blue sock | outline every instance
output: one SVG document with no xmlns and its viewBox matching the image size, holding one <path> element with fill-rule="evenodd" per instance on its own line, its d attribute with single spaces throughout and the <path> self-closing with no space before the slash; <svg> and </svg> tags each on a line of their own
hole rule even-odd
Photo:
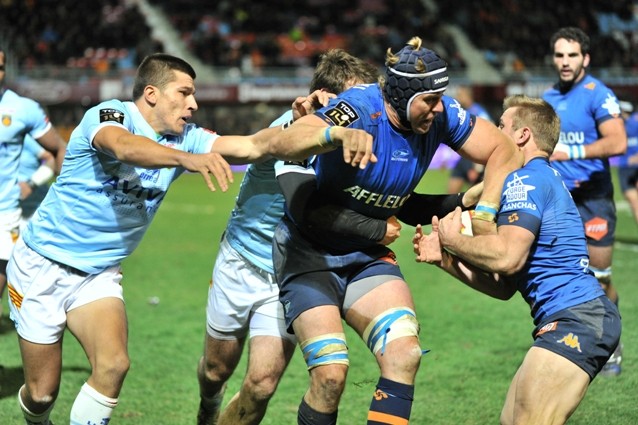
<svg viewBox="0 0 638 425">
<path fill-rule="evenodd" d="M 383 425 L 403 423 L 407 423 L 410 417 L 414 393 L 414 386 L 400 383 L 381 377 L 378 382 L 370 407 L 367 424 L 370 425 Z"/>
</svg>

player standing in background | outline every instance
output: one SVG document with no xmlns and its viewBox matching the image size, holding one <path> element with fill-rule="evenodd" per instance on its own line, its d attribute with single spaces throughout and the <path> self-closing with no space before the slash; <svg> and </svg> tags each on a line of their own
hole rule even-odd
<svg viewBox="0 0 638 425">
<path fill-rule="evenodd" d="M 460 157 L 450 173 L 447 190 L 451 194 L 458 193 L 463 190 L 465 185 L 473 185 L 477 183 L 482 179 L 483 169 L 483 165 L 474 163 L 466 158 Z M 462 85 L 457 88 L 455 97 L 464 109 L 469 113 L 491 122 L 493 121 L 486 109 L 480 104 L 474 101 L 472 87 Z"/>
<path fill-rule="evenodd" d="M 6 56 L 4 51 L 0 50 L 0 320 L 2 316 L 3 307 L 2 298 L 7 281 L 6 274 L 7 263 L 15 242 L 18 238 L 21 216 L 20 203 L 21 189 L 18 183 L 18 170 L 25 137 L 31 135 L 41 146 L 55 155 L 55 171 L 59 172 L 65 151 L 65 143 L 50 122 L 42 107 L 34 100 L 20 96 L 5 87 L 6 65 Z"/>
<path fill-rule="evenodd" d="M 222 190 L 226 190 L 233 174 L 224 156 L 238 163 L 245 163 L 268 158 L 269 138 L 283 130 L 279 128 L 265 129 L 251 136 L 222 136 L 189 122 L 197 109 L 193 68 L 181 58 L 159 53 L 146 57 L 138 68 L 133 87 L 132 101 L 108 100 L 89 109 L 71 135 L 62 171 L 16 244 L 7 267 L 11 319 L 15 322 L 22 359 L 25 383 L 18 392 L 20 408 L 28 424 L 50 424 L 49 416 L 59 392 L 62 368 L 63 336 L 67 328 L 81 345 L 91 366 L 91 373 L 74 401 L 70 415 L 72 425 L 105 424 L 109 422 L 130 364 L 128 353 L 128 328 L 122 289 L 120 263 L 132 253 L 141 241 L 173 181 L 186 171 L 200 173 L 211 190 L 216 190 L 209 174 L 214 175 Z M 364 151 L 354 157 L 365 157 Z"/>
<path fill-rule="evenodd" d="M 459 209 L 439 221 L 433 220 L 433 233 L 425 238 L 418 227 L 414 240 L 418 260 L 436 264 L 470 287 L 498 299 L 509 300 L 518 290 L 529 306 L 534 322 L 533 343 L 511 382 L 499 420 L 502 425 L 559 425 L 565 423 L 581 402 L 591 382 L 601 370 L 619 342 L 621 331 L 621 319 L 617 308 L 608 298 L 588 268 L 588 252 L 579 213 L 559 174 L 550 166 L 549 161 L 560 132 L 560 122 L 552 106 L 543 100 L 517 95 L 506 98 L 499 126 L 503 132 L 511 137 L 525 156 L 525 165 L 508 176 L 503 187 L 500 209 L 497 215 L 498 228 L 494 234 L 469 237 L 461 234 L 461 215 Z"/>
<path fill-rule="evenodd" d="M 621 101 L 620 106 L 623 118 L 625 122 L 625 128 L 627 136 L 627 150 L 625 154 L 618 157 L 618 172 L 619 184 L 624 196 L 628 203 L 636 223 L 638 223 L 638 112 L 633 112 L 634 108 L 632 103 L 627 101 Z"/>
<path fill-rule="evenodd" d="M 296 340 L 286 329 L 272 262 L 272 240 L 275 229 L 284 213 L 284 199 L 275 177 L 274 166 L 276 158 L 248 166 L 236 202 L 222 239 L 213 272 L 212 285 L 209 291 L 207 307 L 207 328 L 204 352 L 198 367 L 198 377 L 201 401 L 197 421 L 198 425 L 220 424 L 255 424 L 261 421 L 282 375 L 294 352 Z M 355 84 L 378 82 L 378 69 L 340 49 L 327 51 L 320 57 L 310 85 L 310 91 L 321 90 L 331 93 L 338 93 Z M 226 383 L 238 364 L 247 335 L 249 337 L 248 366 L 240 391 L 222 411 L 221 406 Z M 272 126 L 288 126 L 293 119 L 293 111 L 288 111 L 272 123 Z"/>
<path fill-rule="evenodd" d="M 612 283 L 612 260 L 616 221 L 616 211 L 613 196 L 613 187 L 608 157 L 622 154 L 626 151 L 627 139 L 618 101 L 614 93 L 599 80 L 587 74 L 586 69 L 590 63 L 590 39 L 581 29 L 573 27 L 565 27 L 553 34 L 550 40 L 553 61 L 559 76 L 559 82 L 543 94 L 543 98 L 553 106 L 560 118 L 561 130 L 559 141 L 551 158 L 553 167 L 561 174 L 579 210 L 585 229 L 590 260 L 589 265 L 608 296 L 614 303 L 618 304 L 618 295 Z M 617 351 L 600 374 L 604 375 L 617 375 L 621 372 L 622 344 L 618 344 Z"/>
<path fill-rule="evenodd" d="M 397 54 L 387 51 L 385 83 L 357 86 L 341 94 L 314 114 L 303 117 L 271 140 L 272 150 L 279 156 L 303 162 L 285 164 L 276 172 L 279 176 L 288 169 L 302 169 L 317 176 L 317 192 L 323 198 L 364 215 L 385 220 L 395 215 L 420 181 L 440 143 L 445 143 L 477 162 L 488 163 L 483 198 L 478 205 L 489 210 L 499 199 L 504 176 L 521 164 L 513 143 L 492 124 L 468 114 L 457 101 L 442 95 L 448 84 L 447 63 L 434 52 L 424 47 L 419 37 L 414 37 Z M 309 232 L 295 223 L 292 215 L 284 217 L 274 234 L 273 261 L 288 328 L 293 328 L 309 370 L 310 384 L 301 401 L 298 411 L 298 424 L 333 424 L 337 421 L 339 402 L 344 388 L 349 362 L 342 318 L 352 327 L 369 347 L 380 369 L 380 377 L 374 392 L 368 414 L 368 423 L 405 423 L 409 420 L 414 394 L 414 384 L 422 353 L 418 339 L 419 327 L 410 290 L 402 275 L 393 252 L 382 244 L 371 245 L 369 240 L 325 232 Z M 373 165 L 358 168 L 343 164 L 340 145 L 372 142 Z M 493 216 L 483 223 L 472 223 L 483 230 L 494 227 Z M 294 203 L 286 206 L 289 211 L 295 208 Z M 318 153 L 315 159 L 305 160 Z"/>
<path fill-rule="evenodd" d="M 20 164 L 18 172 L 18 179 L 20 186 L 21 193 L 20 198 L 20 205 L 22 212 L 20 227 L 21 230 L 33 215 L 36 209 L 40 204 L 48 192 L 50 180 L 54 177 L 55 160 L 54 156 L 40 145 L 30 136 L 26 136 L 22 153 L 20 157 Z"/>
</svg>

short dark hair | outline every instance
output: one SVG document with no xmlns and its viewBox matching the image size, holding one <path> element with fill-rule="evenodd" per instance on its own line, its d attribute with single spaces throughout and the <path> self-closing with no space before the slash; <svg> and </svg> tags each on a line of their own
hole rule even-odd
<svg viewBox="0 0 638 425">
<path fill-rule="evenodd" d="M 342 92 L 349 86 L 356 83 L 374 83 L 378 82 L 380 75 L 379 69 L 373 65 L 354 56 L 341 49 L 332 49 L 325 52 L 320 56 L 313 75 L 310 86 L 310 92 L 317 90 L 323 89 L 329 92 L 337 94 Z"/>
<path fill-rule="evenodd" d="M 194 81 L 196 74 L 192 66 L 182 59 L 165 53 L 156 53 L 145 57 L 139 66 L 136 75 L 133 88 L 133 100 L 137 100 L 143 95 L 144 89 L 147 85 L 152 85 L 162 89 L 169 83 L 175 79 L 173 71 L 179 71 L 188 74 Z"/>
<path fill-rule="evenodd" d="M 581 52 L 584 56 L 590 52 L 590 39 L 588 35 L 583 31 L 579 28 L 575 27 L 563 27 L 557 31 L 553 34 L 550 40 L 550 49 L 552 53 L 554 52 L 555 44 L 557 40 L 562 38 L 570 41 L 574 41 L 580 43 Z"/>
</svg>

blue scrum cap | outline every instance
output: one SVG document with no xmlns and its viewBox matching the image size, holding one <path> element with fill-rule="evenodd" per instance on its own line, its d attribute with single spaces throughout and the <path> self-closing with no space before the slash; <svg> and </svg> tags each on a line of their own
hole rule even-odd
<svg viewBox="0 0 638 425">
<path fill-rule="evenodd" d="M 389 102 L 398 114 L 402 124 L 409 128 L 410 124 L 409 110 L 411 103 L 415 97 L 421 94 L 442 92 L 447 88 L 449 79 L 447 71 L 447 63 L 435 52 L 426 48 L 414 50 L 412 46 L 407 45 L 397 53 L 399 61 L 393 65 L 386 67 L 386 73 L 385 92 Z M 424 65 L 425 71 L 416 71 L 418 61 Z"/>
</svg>

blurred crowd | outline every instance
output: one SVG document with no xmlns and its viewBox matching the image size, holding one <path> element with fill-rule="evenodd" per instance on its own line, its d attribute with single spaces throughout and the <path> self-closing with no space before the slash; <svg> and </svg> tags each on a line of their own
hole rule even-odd
<svg viewBox="0 0 638 425">
<path fill-rule="evenodd" d="M 548 64 L 548 36 L 559 26 L 576 25 L 592 36 L 592 58 L 594 67 L 614 67 L 636 68 L 638 64 L 638 0 L 567 0 L 559 2 L 551 0 L 495 0 L 487 2 L 468 2 L 461 0 L 448 0 L 444 2 L 401 0 L 357 0 L 347 3 L 336 0 L 274 0 L 267 2 L 244 0 L 221 0 L 213 2 L 198 0 L 147 0 L 151 4 L 162 9 L 188 49 L 208 65 L 238 68 L 247 73 L 258 74 L 262 68 L 313 66 L 319 53 L 331 47 L 341 47 L 366 60 L 381 65 L 387 48 L 399 49 L 412 35 L 420 35 L 427 45 L 445 57 L 453 69 L 462 69 L 467 65 L 447 27 L 448 23 L 458 25 L 489 62 L 505 74 L 522 72 L 527 69 Z M 0 0 L 0 34 L 10 46 L 21 67 L 35 67 L 43 65 L 63 65 L 76 68 L 92 68 L 99 72 L 111 69 L 133 69 L 148 52 L 162 50 L 161 42 L 154 40 L 134 0 L 96 0 L 89 2 L 71 2 L 55 0 Z"/>
</svg>

